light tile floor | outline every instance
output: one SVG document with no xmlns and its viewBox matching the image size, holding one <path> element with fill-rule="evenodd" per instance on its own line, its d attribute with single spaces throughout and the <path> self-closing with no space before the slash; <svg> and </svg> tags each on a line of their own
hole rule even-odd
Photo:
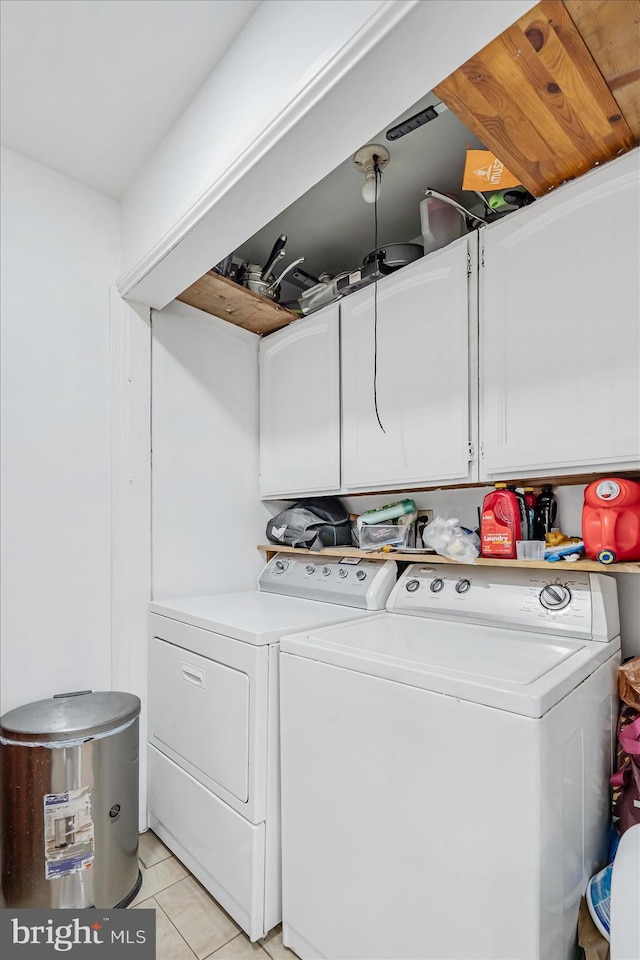
<svg viewBox="0 0 640 960">
<path fill-rule="evenodd" d="M 156 912 L 156 960 L 247 960 L 297 960 L 297 956 L 283 945 L 281 927 L 277 927 L 258 943 L 251 943 L 242 930 L 150 830 L 140 836 L 139 855 L 143 880 L 141 889 L 131 908 L 153 908 Z"/>
</svg>

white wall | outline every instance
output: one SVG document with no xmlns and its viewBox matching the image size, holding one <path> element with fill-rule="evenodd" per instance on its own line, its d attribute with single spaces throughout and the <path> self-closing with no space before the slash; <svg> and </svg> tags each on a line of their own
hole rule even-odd
<svg viewBox="0 0 640 960">
<path fill-rule="evenodd" d="M 194 281 L 352 154 L 355 149 L 413 104 L 532 6 L 531 0 L 385 0 L 349 0 L 345 2 L 265 0 L 149 162 L 143 167 L 123 198 L 123 230 L 127 273 L 118 283 L 122 293 L 160 309 Z"/>
<path fill-rule="evenodd" d="M 258 498 L 258 336 L 178 302 L 160 312 L 153 311 L 152 400 L 153 595 L 156 599 L 254 588 L 263 559 L 255 547 L 262 537 L 268 516 Z"/>
<path fill-rule="evenodd" d="M 23 703 L 81 688 L 107 689 L 111 686 L 110 343 L 110 288 L 121 267 L 118 206 L 113 200 L 3 148 L 2 153 L 2 556 L 2 679 L 0 708 L 3 712 Z"/>
</svg>

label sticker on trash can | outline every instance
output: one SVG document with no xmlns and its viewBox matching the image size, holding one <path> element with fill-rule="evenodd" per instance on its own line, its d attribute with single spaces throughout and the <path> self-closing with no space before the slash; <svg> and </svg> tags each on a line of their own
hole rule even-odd
<svg viewBox="0 0 640 960">
<path fill-rule="evenodd" d="M 92 866 L 94 858 L 94 826 L 91 814 L 90 787 L 83 787 L 79 789 L 57 794 L 44 794 L 45 878 L 49 880 L 85 870 Z"/>
</svg>

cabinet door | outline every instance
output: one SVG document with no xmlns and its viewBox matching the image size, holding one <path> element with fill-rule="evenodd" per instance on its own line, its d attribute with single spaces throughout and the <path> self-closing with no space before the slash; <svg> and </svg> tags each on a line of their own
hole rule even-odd
<svg viewBox="0 0 640 960">
<path fill-rule="evenodd" d="M 343 486 L 349 490 L 374 489 L 472 480 L 470 465 L 469 349 L 468 242 L 465 238 L 381 281 L 378 285 L 376 325 L 376 292 L 372 286 L 346 299 L 341 303 L 343 430 Z M 472 284 L 475 291 L 475 269 Z"/>
<path fill-rule="evenodd" d="M 262 497 L 286 496 L 336 491 L 340 486 L 340 382 L 339 311 L 337 305 L 333 305 L 308 318 L 299 320 L 260 341 L 260 492 Z"/>
<path fill-rule="evenodd" d="M 640 339 L 638 265 L 640 261 L 638 151 L 561 188 L 554 194 L 484 230 L 484 268 L 481 272 L 481 436 L 483 440 L 482 475 L 487 478 L 527 477 L 637 468 L 640 456 Z"/>
</svg>

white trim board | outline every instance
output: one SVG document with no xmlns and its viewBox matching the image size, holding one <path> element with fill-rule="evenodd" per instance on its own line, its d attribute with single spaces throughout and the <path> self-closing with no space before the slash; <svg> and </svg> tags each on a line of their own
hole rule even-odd
<svg viewBox="0 0 640 960">
<path fill-rule="evenodd" d="M 151 345 L 150 312 L 148 307 L 123 301 L 116 290 L 112 288 L 110 317 L 111 329 L 111 683 L 112 688 L 130 692 L 140 697 L 142 702 L 140 725 L 140 830 L 146 829 L 146 767 L 147 711 L 147 643 L 148 605 L 151 595 L 151 526 L 150 399 Z"/>
</svg>

